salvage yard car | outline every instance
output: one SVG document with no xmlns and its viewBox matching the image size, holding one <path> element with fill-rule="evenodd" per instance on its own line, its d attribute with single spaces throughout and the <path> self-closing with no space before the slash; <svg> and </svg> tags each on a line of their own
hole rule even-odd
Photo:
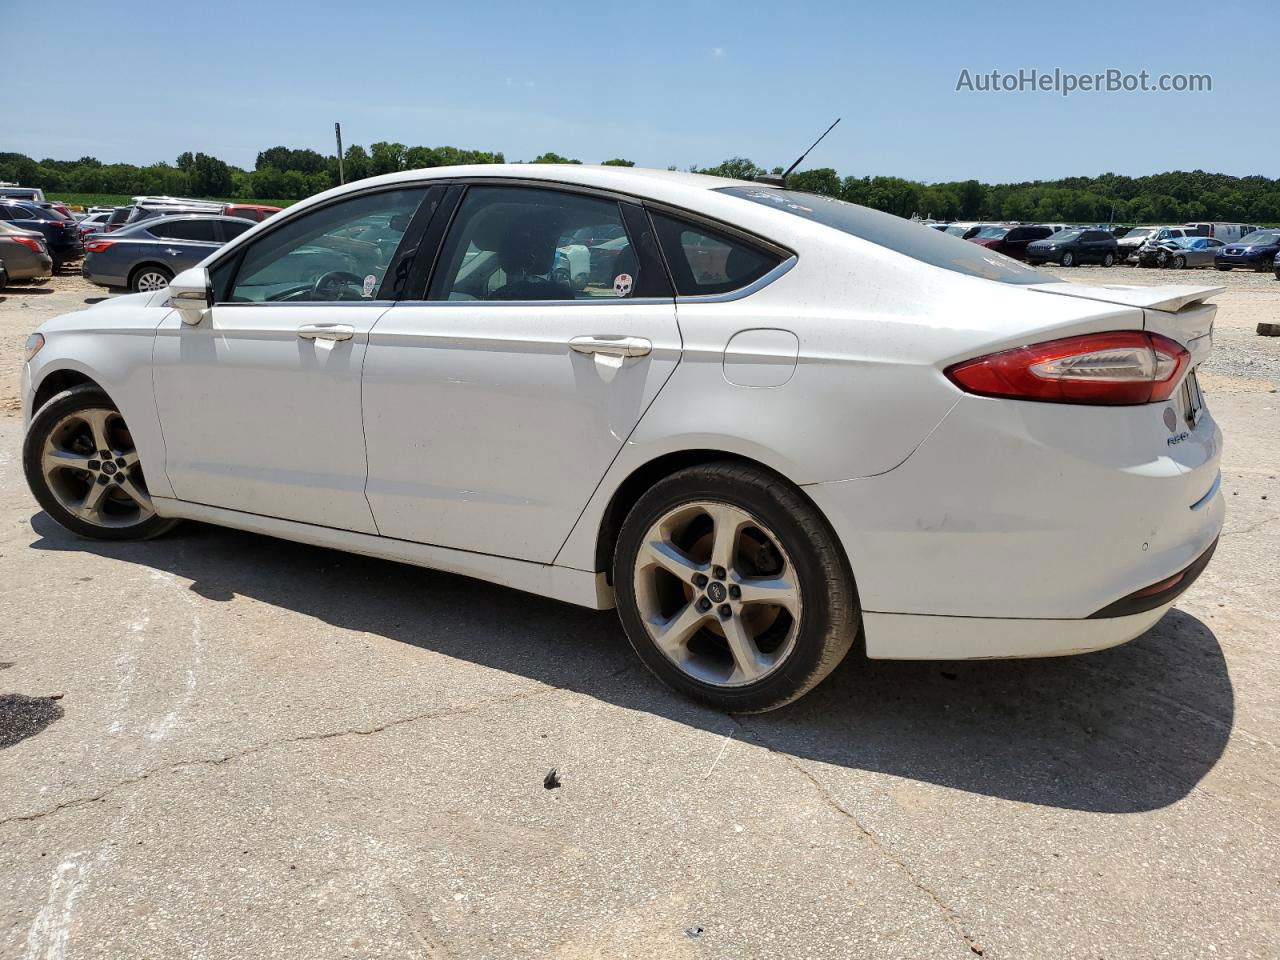
<svg viewBox="0 0 1280 960">
<path fill-rule="evenodd" d="M 136 292 L 145 292 L 162 288 L 178 273 L 199 263 L 220 246 L 254 226 L 253 221 L 237 218 L 201 215 L 170 215 L 142 221 L 111 234 L 91 237 L 85 245 L 85 255 L 81 270 L 83 276 L 92 282 L 106 287 L 125 287 Z"/>
<path fill-rule="evenodd" d="M 1265 272 L 1271 269 L 1280 250 L 1280 229 L 1262 229 L 1247 235 L 1237 242 L 1228 244 L 1217 250 L 1215 257 L 1215 267 L 1219 270 L 1227 270 L 1237 267 L 1241 267 L 1261 272 Z"/>
<path fill-rule="evenodd" d="M 1052 262 L 1068 267 L 1091 262 L 1110 267 L 1117 261 L 1117 241 L 1106 229 L 1074 229 L 1057 232 L 1046 238 L 1030 242 L 1024 248 L 1027 261 L 1034 265 Z"/>
<path fill-rule="evenodd" d="M 1138 266 L 1178 269 L 1215 265 L 1215 253 L 1225 245 L 1220 240 L 1203 236 L 1195 236 L 1169 239 L 1155 244 L 1146 244 L 1139 251 Z"/>
<path fill-rule="evenodd" d="M 1223 522 L 1219 431 L 1197 385 L 1196 368 L 1211 351 L 1215 287 L 1102 287 L 1072 284 L 945 234 L 875 210 L 774 186 L 673 172 L 590 166 L 491 165 L 402 172 L 360 181 L 310 198 L 255 226 L 158 291 L 117 298 L 46 322 L 29 339 L 23 377 L 25 475 L 43 510 L 81 537 L 132 541 L 160 535 L 185 518 L 447 570 L 599 609 L 615 606 L 638 657 L 672 687 L 728 711 L 770 710 L 804 695 L 842 660 L 860 634 L 870 658 L 987 658 L 1073 654 L 1129 641 L 1155 623 L 1209 562 Z M 581 229 L 627 237 L 608 278 L 590 278 L 581 290 L 555 276 L 558 243 Z"/>
<path fill-rule="evenodd" d="M 5 259 L 8 280 L 43 280 L 51 277 L 53 261 L 48 251 L 43 235 L 38 232 L 24 229 L 10 222 L 0 222 L 0 258 Z"/>
</svg>

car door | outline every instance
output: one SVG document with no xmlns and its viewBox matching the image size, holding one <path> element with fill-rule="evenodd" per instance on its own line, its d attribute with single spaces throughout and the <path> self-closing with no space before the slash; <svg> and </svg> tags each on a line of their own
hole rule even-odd
<svg viewBox="0 0 1280 960">
<path fill-rule="evenodd" d="M 234 510 L 367 533 L 377 532 L 363 492 L 366 472 L 360 397 L 360 374 L 370 329 L 391 304 L 395 286 L 412 256 L 412 239 L 421 233 L 419 216 L 430 216 L 429 190 L 414 185 L 348 195 L 285 220 L 212 264 L 210 271 L 215 303 L 197 326 L 184 325 L 175 311 L 160 324 L 155 351 L 154 392 L 165 438 L 167 475 L 178 499 Z"/>
<path fill-rule="evenodd" d="M 615 197 L 516 183 L 467 186 L 438 253 L 432 279 L 423 300 L 399 302 L 380 318 L 371 333 L 363 380 L 364 423 L 369 469 L 366 492 L 380 531 L 385 536 L 527 560 L 550 562 L 630 432 L 679 362 L 681 343 L 671 289 L 643 210 Z M 608 278 L 563 278 L 555 265 L 586 228 L 625 230 L 627 248 L 612 253 Z"/>
<path fill-rule="evenodd" d="M 141 231 L 144 235 L 139 237 L 139 259 L 145 257 L 164 264 L 174 275 L 198 264 L 221 245 L 214 221 L 210 218 L 191 218 L 161 221 L 147 227 Z"/>
</svg>

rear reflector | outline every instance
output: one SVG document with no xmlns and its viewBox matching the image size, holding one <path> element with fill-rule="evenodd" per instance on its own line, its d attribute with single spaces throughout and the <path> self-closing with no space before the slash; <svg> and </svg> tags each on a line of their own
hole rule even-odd
<svg viewBox="0 0 1280 960">
<path fill-rule="evenodd" d="M 1102 619 L 1126 616 L 1151 610 L 1172 602 L 1193 584 L 1207 566 L 1215 551 L 1218 542 L 1216 539 L 1196 560 L 1177 574 L 1138 590 L 1114 602 L 1092 614 L 1089 619 Z"/>
<path fill-rule="evenodd" d="M 984 396 L 1037 401 L 1103 405 L 1132 405 L 1168 400 L 1190 361 L 1190 355 L 1180 344 L 1161 335 L 1139 331 L 1119 331 L 1064 338 L 1007 350 L 952 365 L 944 373 L 964 391 Z"/>
</svg>

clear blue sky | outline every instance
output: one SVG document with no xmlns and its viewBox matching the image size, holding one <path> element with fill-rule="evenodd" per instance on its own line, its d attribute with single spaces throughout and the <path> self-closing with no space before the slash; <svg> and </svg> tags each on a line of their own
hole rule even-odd
<svg viewBox="0 0 1280 960">
<path fill-rule="evenodd" d="M 1274 69 L 1280 52 L 1280 25 L 1268 6 L 1227 0 L 1183 12 L 1165 3 L 1028 4 L 792 2 L 788 4 L 714 0 L 555 3 L 274 0 L 208 2 L 133 0 L 0 0 L 0 22 L 24 28 L 6 31 L 7 91 L 0 149 L 68 160 L 90 154 L 104 161 L 169 162 L 189 148 L 250 168 L 259 149 L 278 144 L 332 152 L 332 121 L 341 119 L 347 144 L 382 140 L 500 150 L 512 161 L 550 150 L 591 162 L 622 155 L 648 167 L 710 165 L 739 154 L 766 166 L 789 163 L 836 115 L 845 119 L 805 166 L 833 166 L 843 175 L 892 174 L 930 181 L 970 178 L 993 182 L 1115 172 L 1136 175 L 1180 168 L 1280 176 L 1280 124 L 1276 120 Z M 1089 72 L 1107 69 L 1213 75 L 1212 93 L 979 94 L 954 91 L 961 70 L 1016 72 L 1020 67 Z"/>
</svg>

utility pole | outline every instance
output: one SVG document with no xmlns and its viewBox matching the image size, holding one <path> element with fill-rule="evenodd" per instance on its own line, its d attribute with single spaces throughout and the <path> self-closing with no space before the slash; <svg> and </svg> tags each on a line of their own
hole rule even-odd
<svg viewBox="0 0 1280 960">
<path fill-rule="evenodd" d="M 345 177 L 340 123 L 335 121 L 335 134 L 337 149 L 337 154 L 339 170 L 340 184 L 345 184 Z"/>
</svg>

